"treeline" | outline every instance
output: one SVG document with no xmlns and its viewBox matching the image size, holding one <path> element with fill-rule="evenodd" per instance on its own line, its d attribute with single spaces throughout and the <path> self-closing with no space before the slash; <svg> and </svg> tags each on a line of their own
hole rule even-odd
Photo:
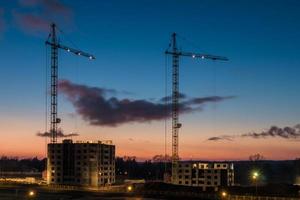
<svg viewBox="0 0 300 200">
<path fill-rule="evenodd" d="M 41 172 L 45 169 L 46 163 L 46 158 L 41 160 L 36 157 L 23 159 L 16 157 L 10 157 L 2 156 L 0 159 L 0 172 L 11 171 L 32 172 Z"/>
<path fill-rule="evenodd" d="M 258 171 L 260 175 L 258 182 L 261 184 L 282 183 L 293 184 L 297 182 L 299 185 L 300 179 L 300 159 L 283 161 L 254 160 L 245 161 L 234 161 L 235 175 L 235 183 L 239 185 L 253 185 L 253 181 L 250 174 L 254 171 Z M 125 179 L 134 179 L 157 180 L 163 180 L 165 171 L 170 174 L 171 168 L 170 158 L 166 164 L 163 156 L 154 156 L 151 160 L 147 160 L 143 162 L 138 162 L 135 157 L 117 157 L 115 165 L 116 173 L 116 178 L 119 182 Z M 46 159 L 31 158 L 23 159 L 7 157 L 0 157 L 0 176 L 2 171 L 38 172 L 42 172 L 46 167 Z"/>
<path fill-rule="evenodd" d="M 287 184 L 300 184 L 300 159 L 282 161 L 262 160 L 256 160 L 241 161 L 232 161 L 234 164 L 234 177 L 236 185 L 254 185 L 252 177 L 254 171 L 259 172 L 259 179 L 255 181 L 259 184 L 278 184 L 282 183 Z M 170 161 L 166 166 L 164 161 L 160 159 L 156 160 L 154 159 L 143 162 L 137 162 L 134 156 L 130 158 L 126 157 L 124 158 L 117 158 L 116 163 L 116 172 L 117 178 L 122 179 L 135 179 L 158 180 L 163 180 L 165 170 L 170 174 L 171 168 Z"/>
<path fill-rule="evenodd" d="M 117 177 L 121 179 L 136 179 L 157 180 L 162 179 L 165 169 L 170 169 L 170 164 L 165 165 L 164 161 L 159 157 L 155 156 L 153 160 L 147 160 L 143 162 L 137 162 L 136 157 L 117 157 L 116 160 L 116 165 L 115 165 Z M 38 159 L 37 157 L 33 158 L 29 158 L 23 159 L 16 157 L 10 157 L 2 156 L 0 159 L 0 176 L 2 172 L 41 172 L 46 169 L 46 158 L 42 159 Z"/>
<path fill-rule="evenodd" d="M 278 183 L 292 184 L 299 183 L 300 179 L 300 159 L 294 159 L 296 160 L 276 161 L 267 160 L 253 161 L 234 161 L 235 175 L 235 183 L 242 185 L 253 185 L 252 175 L 255 170 L 259 173 L 259 180 L 255 180 L 260 184 L 280 184 Z"/>
<path fill-rule="evenodd" d="M 162 160 L 153 159 L 151 160 L 147 160 L 143 162 L 137 162 L 135 157 L 120 157 L 116 158 L 116 173 L 117 179 L 136 179 L 157 180 L 162 180 L 164 176 L 164 172 L 170 172 L 171 165 L 170 162 L 166 163 Z"/>
</svg>

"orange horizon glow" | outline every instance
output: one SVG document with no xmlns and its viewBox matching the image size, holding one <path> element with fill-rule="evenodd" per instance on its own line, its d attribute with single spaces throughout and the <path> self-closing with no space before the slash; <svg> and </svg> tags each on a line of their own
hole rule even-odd
<svg viewBox="0 0 300 200">
<path fill-rule="evenodd" d="M 262 154 L 267 160 L 292 160 L 300 157 L 299 141 L 287 140 L 277 138 L 259 139 L 243 138 L 232 141 L 210 142 L 205 139 L 215 135 L 221 135 L 219 130 L 211 131 L 210 127 L 204 124 L 199 128 L 192 124 L 181 129 L 179 140 L 179 154 L 182 160 L 248 160 L 250 155 L 258 153 Z M 116 147 L 116 156 L 135 156 L 139 161 L 151 159 L 156 155 L 165 155 L 164 136 L 164 122 L 125 125 L 115 128 L 91 126 L 82 122 L 79 123 L 78 129 L 74 131 L 71 125 L 66 120 L 64 131 L 69 132 L 87 133 L 71 139 L 75 141 L 80 140 L 112 140 Z M 2 137 L 0 143 L 0 156 L 27 158 L 35 157 L 42 158 L 46 157 L 46 152 L 47 142 L 45 138 L 37 137 L 36 134 L 43 123 L 42 119 L 38 119 L 34 122 L 28 121 L 22 118 L 13 120 L 9 118 L 1 119 L 4 122 L 2 128 L 3 133 L 9 133 Z M 171 134 L 168 130 L 167 140 L 167 154 L 171 155 Z M 242 128 L 238 127 L 233 131 L 235 127 L 228 127 L 221 130 L 225 132 L 242 132 Z"/>
</svg>

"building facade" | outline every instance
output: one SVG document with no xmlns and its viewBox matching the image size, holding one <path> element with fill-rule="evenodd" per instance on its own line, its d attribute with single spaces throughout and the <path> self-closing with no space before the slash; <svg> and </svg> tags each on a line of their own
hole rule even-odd
<svg viewBox="0 0 300 200">
<path fill-rule="evenodd" d="M 234 186 L 234 167 L 232 163 L 227 163 L 219 162 L 215 163 L 211 162 L 203 163 L 205 162 L 196 162 L 190 161 L 192 162 L 179 162 L 178 166 L 178 170 L 177 177 L 173 179 L 173 184 L 182 185 L 188 186 L 201 187 L 203 191 L 211 190 L 218 191 L 219 187 L 230 186 Z"/>
<path fill-rule="evenodd" d="M 100 141 L 78 141 L 74 143 L 72 140 L 63 140 L 63 142 L 61 143 L 48 144 L 47 173 L 47 183 L 57 185 L 73 185 L 95 187 L 99 187 L 113 184 L 115 181 L 115 147 L 111 141 L 104 142 Z"/>
</svg>

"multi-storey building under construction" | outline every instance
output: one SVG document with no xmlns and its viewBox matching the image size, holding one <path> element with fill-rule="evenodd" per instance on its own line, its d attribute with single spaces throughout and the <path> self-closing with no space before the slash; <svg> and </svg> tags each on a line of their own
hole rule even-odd
<svg viewBox="0 0 300 200">
<path fill-rule="evenodd" d="M 73 140 L 63 140 L 63 143 L 52 143 L 48 144 L 47 174 L 47 183 L 57 185 L 73 185 L 93 187 L 98 187 L 102 186 L 109 185 L 115 182 L 115 147 L 111 141 L 104 142 L 98 141 L 88 141 L 86 142 L 80 141 L 73 143 Z"/>
<path fill-rule="evenodd" d="M 185 162 L 179 162 L 178 167 L 177 178 L 173 180 L 173 184 L 189 186 L 201 187 L 203 191 L 210 190 L 217 191 L 220 187 L 229 186 L 234 186 L 234 167 L 232 163 L 218 162 L 205 162 L 187 161 Z"/>
</svg>

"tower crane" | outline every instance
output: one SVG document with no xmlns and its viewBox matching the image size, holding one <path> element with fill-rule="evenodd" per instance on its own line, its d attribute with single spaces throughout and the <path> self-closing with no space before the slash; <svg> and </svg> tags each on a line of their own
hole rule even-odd
<svg viewBox="0 0 300 200">
<path fill-rule="evenodd" d="M 176 35 L 177 37 L 176 33 L 172 33 L 171 43 L 168 50 L 165 51 L 166 56 L 167 55 L 172 55 L 172 176 L 171 180 L 173 184 L 178 184 L 178 170 L 179 154 L 178 150 L 179 146 L 178 137 L 179 133 L 179 129 L 182 125 L 179 121 L 179 59 L 181 56 L 188 57 L 204 59 L 215 60 L 228 61 L 228 58 L 225 57 L 206 54 L 187 52 L 180 51 L 177 46 Z M 169 51 L 170 47 L 172 51 Z"/>
<path fill-rule="evenodd" d="M 61 120 L 57 115 L 57 98 L 58 78 L 58 49 L 61 49 L 75 54 L 76 55 L 83 56 L 88 58 L 93 61 L 96 57 L 91 54 L 87 53 L 80 50 L 74 49 L 59 43 L 57 37 L 56 31 L 57 28 L 55 23 L 53 23 L 49 26 L 51 27 L 51 31 L 47 40 L 45 43 L 51 47 L 51 94 L 50 123 L 50 127 L 51 143 L 56 143 L 57 141 L 58 125 L 61 121 Z"/>
</svg>

